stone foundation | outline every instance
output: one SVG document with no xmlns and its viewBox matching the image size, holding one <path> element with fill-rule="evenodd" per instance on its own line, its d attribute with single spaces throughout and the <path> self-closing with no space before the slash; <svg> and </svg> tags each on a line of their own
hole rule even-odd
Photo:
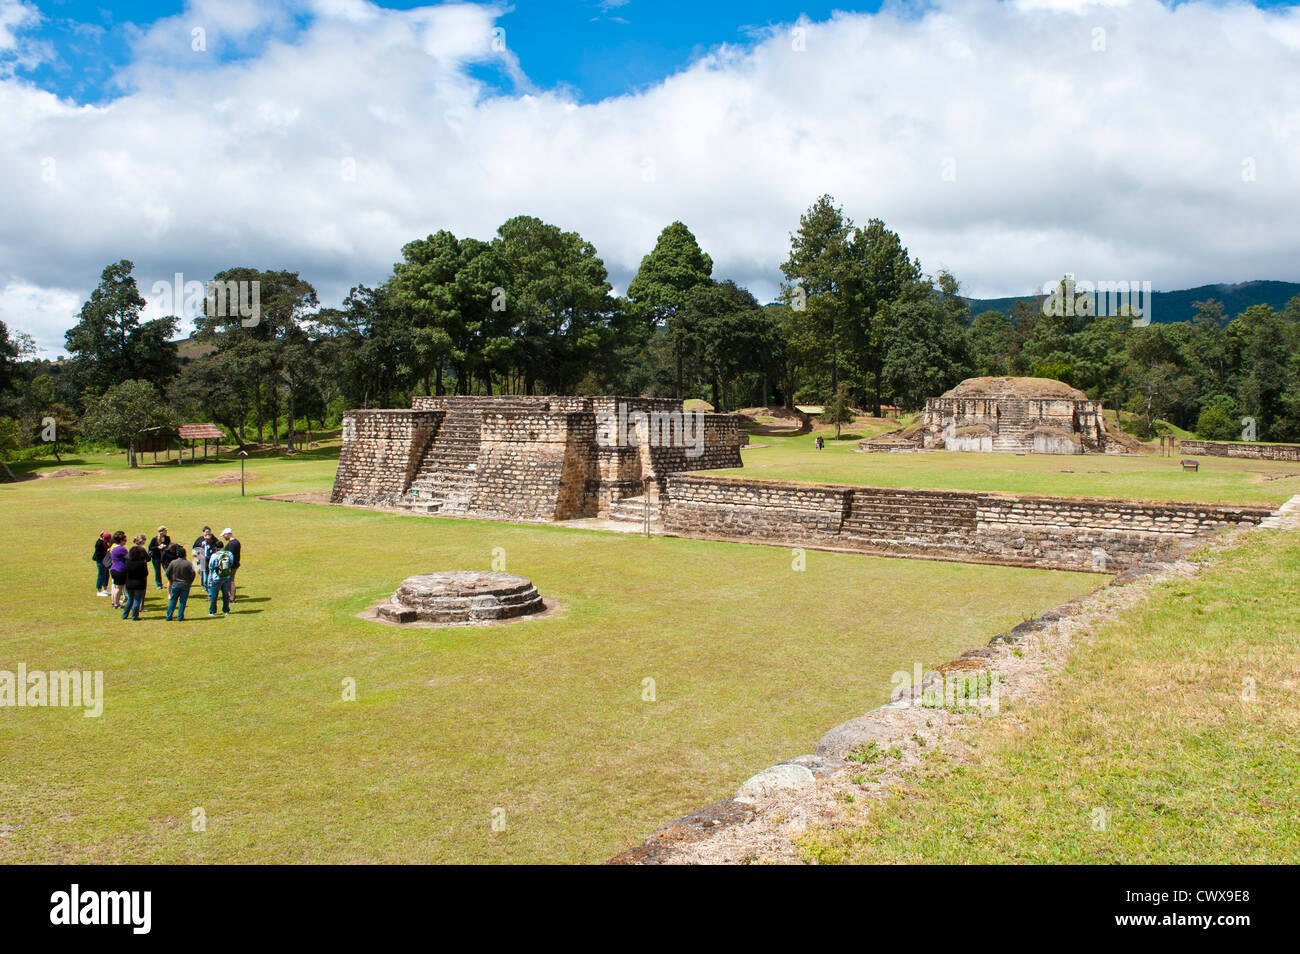
<svg viewBox="0 0 1300 954">
<path fill-rule="evenodd" d="M 1080 499 L 780 482 L 716 476 L 670 474 L 660 506 L 665 532 L 673 535 L 849 550 L 876 554 L 1110 573 L 1121 571 L 1162 548 L 1231 526 L 1258 523 L 1271 513 L 1266 507 L 1237 507 L 1171 502 L 1153 503 L 1094 498 Z"/>
<path fill-rule="evenodd" d="M 1221 457 L 1300 462 L 1300 444 L 1211 442 L 1195 440 L 1181 440 L 1179 444 L 1179 452 L 1183 454 Z"/>
<path fill-rule="evenodd" d="M 501 573 L 454 571 L 414 576 L 406 579 L 388 602 L 377 608 L 376 616 L 385 621 L 397 623 L 413 623 L 417 622 L 450 624 L 507 620 L 541 612 L 546 608 L 534 585 L 525 577 Z"/>
</svg>

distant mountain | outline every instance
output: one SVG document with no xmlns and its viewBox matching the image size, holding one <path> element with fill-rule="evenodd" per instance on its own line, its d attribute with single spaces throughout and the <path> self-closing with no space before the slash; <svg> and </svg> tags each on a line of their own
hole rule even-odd
<svg viewBox="0 0 1300 954">
<path fill-rule="evenodd" d="M 1293 296 L 1300 295 L 1300 283 L 1294 282 L 1260 280 L 1234 284 L 1205 285 L 1183 290 L 1167 291 L 1153 291 L 1152 296 L 1152 321 L 1159 323 L 1190 321 L 1196 312 L 1192 302 L 1214 299 L 1223 303 L 1225 320 L 1231 320 L 1251 305 L 1266 304 L 1280 311 Z M 965 299 L 970 306 L 973 316 L 991 310 L 1014 314 L 1017 301 L 1035 302 L 1042 296 L 1028 295 L 1014 297 L 983 299 Z"/>
</svg>

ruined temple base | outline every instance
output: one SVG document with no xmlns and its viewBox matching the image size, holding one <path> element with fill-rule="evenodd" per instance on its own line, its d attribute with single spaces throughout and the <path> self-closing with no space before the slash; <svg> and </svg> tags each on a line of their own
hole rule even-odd
<svg viewBox="0 0 1300 954">
<path fill-rule="evenodd" d="M 534 586 L 527 578 L 512 574 L 469 571 L 452 571 L 419 575 L 407 578 L 389 600 L 366 611 L 361 617 L 400 625 L 466 625 L 505 622 L 545 613 L 549 609 Z"/>
</svg>

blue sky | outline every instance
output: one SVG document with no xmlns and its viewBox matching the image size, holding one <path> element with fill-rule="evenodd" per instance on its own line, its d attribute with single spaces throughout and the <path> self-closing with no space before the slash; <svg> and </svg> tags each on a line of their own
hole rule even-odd
<svg viewBox="0 0 1300 954">
<path fill-rule="evenodd" d="M 751 42 L 754 28 L 796 21 L 803 15 L 813 20 L 827 19 L 833 10 L 876 11 L 881 3 L 781 2 L 777 0 L 702 0 L 519 0 L 498 20 L 528 79 L 542 88 L 567 88 L 582 103 L 636 91 L 665 78 L 717 44 Z M 47 20 L 30 35 L 51 44 L 58 57 L 23 74 L 43 87 L 81 102 L 101 102 L 121 92 L 109 82 L 114 70 L 129 61 L 131 37 L 154 21 L 181 13 L 185 5 L 177 0 L 98 3 L 93 0 L 39 0 L 35 4 Z M 511 80 L 496 69 L 477 67 L 473 74 L 505 92 L 513 91 Z M 386 2 L 377 5 L 397 10 L 437 4 Z"/>
</svg>

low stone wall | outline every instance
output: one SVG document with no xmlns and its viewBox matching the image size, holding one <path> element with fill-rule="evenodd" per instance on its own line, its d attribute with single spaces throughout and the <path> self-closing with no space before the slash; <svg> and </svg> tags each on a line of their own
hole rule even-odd
<svg viewBox="0 0 1300 954">
<path fill-rule="evenodd" d="M 743 466 L 740 451 L 742 438 L 737 419 L 730 414 L 701 414 L 696 428 L 702 428 L 702 435 L 696 435 L 703 444 L 697 448 L 681 446 L 680 442 L 659 442 L 646 445 L 647 462 L 651 472 L 662 480 L 668 473 L 735 468 Z"/>
<path fill-rule="evenodd" d="M 1112 573 L 1121 571 L 1160 548 L 1232 525 L 1259 523 L 1271 511 L 1261 507 L 1228 507 L 1181 503 L 1149 503 L 1095 498 L 1079 499 L 779 482 L 715 476 L 670 474 L 660 504 L 665 532 L 676 535 L 843 549 L 880 554 Z"/>
<path fill-rule="evenodd" d="M 1179 444 L 1179 451 L 1184 454 L 1236 458 L 1272 460 L 1300 462 L 1300 445 L 1250 442 L 1246 443 L 1213 442 L 1194 440 L 1181 440 Z"/>
<path fill-rule="evenodd" d="M 393 506 L 402 502 L 403 495 L 419 468 L 425 450 L 443 416 L 443 411 L 431 410 L 394 411 L 390 410 L 353 410 L 346 413 L 343 420 L 344 439 L 331 498 L 331 503 L 355 503 L 374 506 Z"/>
</svg>

